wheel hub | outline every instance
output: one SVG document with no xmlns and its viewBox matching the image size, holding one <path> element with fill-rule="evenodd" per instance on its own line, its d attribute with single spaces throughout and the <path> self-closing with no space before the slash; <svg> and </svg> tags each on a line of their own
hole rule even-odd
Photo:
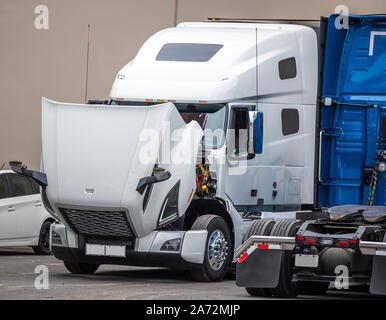
<svg viewBox="0 0 386 320">
<path fill-rule="evenodd" d="M 228 254 L 228 244 L 222 231 L 217 229 L 211 234 L 208 243 L 208 258 L 209 264 L 212 269 L 216 271 L 220 269 L 223 265 L 226 258 Z"/>
</svg>

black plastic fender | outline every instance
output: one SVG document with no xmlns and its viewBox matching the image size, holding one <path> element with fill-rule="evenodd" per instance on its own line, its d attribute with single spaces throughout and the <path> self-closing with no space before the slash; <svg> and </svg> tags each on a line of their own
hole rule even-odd
<svg viewBox="0 0 386 320">
<path fill-rule="evenodd" d="M 280 274 L 281 262 L 284 250 L 274 249 L 275 250 L 263 249 L 256 249 L 241 262 L 236 262 L 236 284 L 241 287 L 260 288 L 275 288 L 278 284 Z"/>
</svg>

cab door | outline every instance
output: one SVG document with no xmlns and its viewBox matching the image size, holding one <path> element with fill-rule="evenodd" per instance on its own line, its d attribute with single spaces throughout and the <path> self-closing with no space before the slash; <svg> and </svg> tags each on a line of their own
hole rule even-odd
<svg viewBox="0 0 386 320">
<path fill-rule="evenodd" d="M 252 104 L 235 104 L 230 106 L 227 133 L 227 171 L 224 177 L 225 181 L 224 185 L 225 193 L 232 201 L 237 206 L 249 206 L 257 204 L 257 185 L 258 181 L 257 177 L 256 162 L 255 154 L 249 153 L 249 137 L 250 113 L 256 110 L 256 105 Z"/>
</svg>

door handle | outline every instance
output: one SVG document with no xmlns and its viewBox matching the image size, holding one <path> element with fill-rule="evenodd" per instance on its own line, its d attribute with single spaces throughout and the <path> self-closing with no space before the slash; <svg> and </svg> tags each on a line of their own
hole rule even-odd
<svg viewBox="0 0 386 320">
<path fill-rule="evenodd" d="M 15 209 L 13 206 L 9 206 L 8 208 L 8 212 L 12 212 L 16 210 Z"/>
<path fill-rule="evenodd" d="M 41 207 L 42 205 L 43 204 L 39 201 L 38 200 L 35 204 L 35 207 Z"/>
</svg>

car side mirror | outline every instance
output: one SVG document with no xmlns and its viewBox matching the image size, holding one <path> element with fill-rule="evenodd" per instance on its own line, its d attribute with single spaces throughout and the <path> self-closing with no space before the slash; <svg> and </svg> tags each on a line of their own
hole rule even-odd
<svg viewBox="0 0 386 320">
<path fill-rule="evenodd" d="M 44 188 L 48 187 L 47 186 L 47 178 L 45 173 L 40 172 L 32 170 L 29 170 L 25 164 L 19 161 L 10 161 L 9 164 L 12 170 L 16 173 L 27 177 L 32 179 L 37 183 Z"/>
<path fill-rule="evenodd" d="M 141 178 L 138 183 L 136 190 L 138 192 L 142 195 L 148 185 L 164 181 L 170 178 L 172 174 L 168 171 L 162 168 L 155 167 L 151 176 Z"/>
<path fill-rule="evenodd" d="M 23 170 L 24 170 L 28 167 L 25 164 L 19 161 L 10 161 L 9 164 L 11 168 L 14 172 L 19 174 L 23 174 Z"/>
<path fill-rule="evenodd" d="M 250 123 L 249 128 L 249 134 L 248 153 L 251 154 L 260 154 L 262 153 L 263 145 L 263 114 L 262 112 L 250 111 L 249 114 Z"/>
</svg>

